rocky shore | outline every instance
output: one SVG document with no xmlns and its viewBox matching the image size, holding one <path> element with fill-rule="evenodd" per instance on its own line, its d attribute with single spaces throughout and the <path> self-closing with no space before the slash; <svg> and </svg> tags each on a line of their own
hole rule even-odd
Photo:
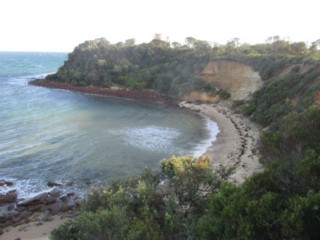
<svg viewBox="0 0 320 240">
<path fill-rule="evenodd" d="M 131 99 L 146 102 L 150 102 L 159 103 L 167 105 L 171 105 L 174 104 L 174 100 L 166 96 L 164 96 L 153 90 L 149 89 L 135 90 L 137 89 L 130 89 L 114 87 L 107 88 L 107 87 L 83 86 L 77 86 L 67 83 L 43 80 L 44 79 L 35 79 L 37 80 L 30 81 L 29 84 L 32 85 L 49 88 L 66 90 L 84 93 L 91 94 L 122 98 L 127 99 Z"/>
<path fill-rule="evenodd" d="M 15 189 L 15 183 L 4 179 L 0 180 L 0 238 L 1 240 L 1 235 L 13 228 L 17 227 L 19 231 L 25 231 L 27 227 L 32 225 L 39 226 L 51 221 L 56 217 L 63 218 L 73 218 L 77 216 L 79 212 L 82 200 L 76 193 L 72 192 L 65 193 L 60 189 L 64 186 L 60 183 L 50 182 L 46 185 L 52 189 L 46 192 L 43 192 L 27 198 L 21 198 L 17 189 Z"/>
</svg>

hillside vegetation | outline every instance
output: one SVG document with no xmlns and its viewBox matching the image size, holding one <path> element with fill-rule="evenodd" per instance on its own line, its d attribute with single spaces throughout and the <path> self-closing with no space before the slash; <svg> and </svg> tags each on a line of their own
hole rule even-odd
<svg viewBox="0 0 320 240">
<path fill-rule="evenodd" d="M 133 39 L 126 40 L 125 43 L 110 44 L 106 39 L 98 39 L 80 44 L 73 52 L 69 54 L 68 59 L 56 74 L 50 75 L 46 79 L 61 82 L 65 82 L 80 86 L 94 86 L 109 87 L 114 86 L 127 88 L 142 89 L 146 88 L 156 90 L 161 93 L 179 98 L 193 91 L 201 91 L 227 98 L 231 95 L 226 89 L 217 87 L 214 83 L 206 82 L 201 79 L 201 72 L 208 63 L 213 60 L 230 60 L 250 65 L 254 70 L 259 72 L 263 80 L 267 80 L 277 75 L 286 67 L 296 63 L 313 63 L 319 56 L 314 46 L 308 48 L 305 43 L 291 43 L 280 40 L 271 43 L 252 45 L 239 45 L 237 38 L 224 45 L 215 44 L 212 46 L 207 42 L 188 37 L 185 45 L 170 43 L 157 38 L 148 43 L 135 45 Z"/>
<path fill-rule="evenodd" d="M 201 80 L 199 73 L 210 60 L 222 59 L 236 61 L 250 66 L 259 73 L 264 83 L 260 90 L 256 91 L 249 100 L 233 101 L 234 110 L 247 115 L 253 120 L 264 126 L 259 148 L 265 169 L 262 173 L 256 173 L 239 186 L 226 182 L 232 169 L 216 169 L 213 173 L 207 158 L 194 159 L 187 157 L 174 157 L 161 163 L 161 172 L 156 174 L 147 170 L 139 176 L 129 179 L 119 180 L 90 194 L 80 217 L 63 225 L 52 233 L 52 239 L 297 239 L 320 239 L 320 215 L 320 57 L 316 42 L 309 47 L 303 42 L 292 43 L 273 37 L 270 42 L 256 45 L 238 44 L 237 38 L 224 45 L 212 45 L 189 37 L 186 45 L 170 44 L 157 38 L 147 44 L 135 45 L 132 40 L 112 45 L 103 39 L 87 42 L 78 46 L 58 73 L 48 76 L 49 80 L 68 82 L 79 85 L 111 86 L 116 85 L 131 88 L 152 88 L 162 93 L 179 97 L 194 90 L 218 94 L 227 99 L 230 95 L 226 89 L 220 89 L 213 84 Z"/>
</svg>

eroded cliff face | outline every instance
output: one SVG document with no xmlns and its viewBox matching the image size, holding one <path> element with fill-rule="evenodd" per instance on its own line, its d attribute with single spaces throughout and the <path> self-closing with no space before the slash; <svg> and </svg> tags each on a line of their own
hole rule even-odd
<svg viewBox="0 0 320 240">
<path fill-rule="evenodd" d="M 249 99 L 250 95 L 262 87 L 263 82 L 258 72 L 254 71 L 252 67 L 235 61 L 221 60 L 215 60 L 209 62 L 205 67 L 200 74 L 200 78 L 205 81 L 211 84 L 216 88 L 225 90 L 231 94 L 231 100 L 242 100 Z"/>
</svg>

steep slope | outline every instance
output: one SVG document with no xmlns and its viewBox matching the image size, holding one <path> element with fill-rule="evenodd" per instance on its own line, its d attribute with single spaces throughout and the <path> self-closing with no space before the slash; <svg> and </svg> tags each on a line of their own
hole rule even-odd
<svg viewBox="0 0 320 240">
<path fill-rule="evenodd" d="M 265 126 L 272 125 L 272 127 L 277 128 L 282 118 L 293 111 L 302 111 L 310 106 L 314 104 L 319 104 L 320 80 L 320 64 L 316 62 L 305 66 L 294 65 L 287 68 L 278 76 L 266 82 L 263 88 L 254 93 L 251 101 L 243 106 L 244 112 L 252 117 L 256 121 Z"/>
<path fill-rule="evenodd" d="M 263 83 L 259 73 L 260 72 L 254 71 L 252 67 L 238 62 L 225 60 L 215 60 L 209 62 L 200 73 L 200 78 L 210 84 L 219 89 L 223 89 L 230 93 L 232 100 L 245 100 L 249 98 L 249 96 L 262 87 Z"/>
</svg>

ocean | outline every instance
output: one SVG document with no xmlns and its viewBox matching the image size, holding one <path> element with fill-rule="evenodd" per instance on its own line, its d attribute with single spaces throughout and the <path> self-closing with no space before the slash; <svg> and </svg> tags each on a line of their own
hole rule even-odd
<svg viewBox="0 0 320 240">
<path fill-rule="evenodd" d="M 47 181 L 62 182 L 67 191 L 75 191 L 85 193 L 89 187 L 106 183 L 113 179 L 140 174 L 146 166 L 155 171 L 159 171 L 160 161 L 169 158 L 173 155 L 199 155 L 204 152 L 215 138 L 218 132 L 216 123 L 189 111 L 161 105 L 79 93 L 62 90 L 49 89 L 28 85 L 28 81 L 38 78 L 42 78 L 58 69 L 67 58 L 67 53 L 36 53 L 0 52 L 0 178 L 15 182 L 13 188 L 18 190 L 19 197 L 27 197 L 49 189 Z"/>
</svg>

